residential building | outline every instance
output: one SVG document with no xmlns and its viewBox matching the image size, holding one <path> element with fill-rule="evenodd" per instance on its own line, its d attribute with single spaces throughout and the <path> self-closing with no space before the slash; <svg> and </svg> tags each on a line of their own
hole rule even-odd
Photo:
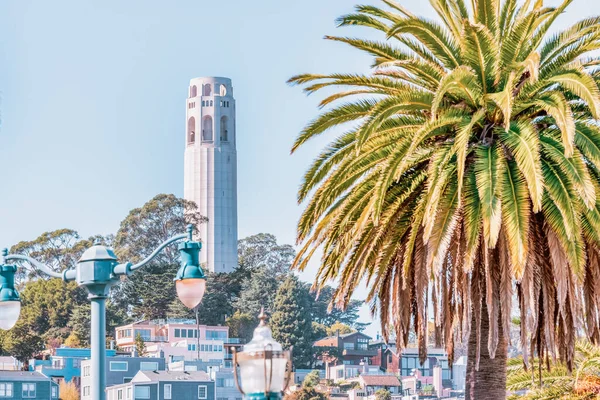
<svg viewBox="0 0 600 400">
<path fill-rule="evenodd" d="M 215 400 L 215 382 L 211 380 L 207 373 L 200 371 L 181 372 L 165 371 L 139 371 L 131 381 L 123 384 L 107 387 L 107 400 L 176 400 L 183 399 L 190 400 L 194 399 L 203 400 Z"/>
<path fill-rule="evenodd" d="M 116 343 L 119 347 L 127 351 L 135 351 L 135 339 L 139 333 L 146 346 L 146 355 L 154 357 L 163 356 L 169 362 L 188 360 L 218 361 L 222 364 L 225 357 L 225 345 L 229 340 L 229 328 L 225 326 L 216 326 L 196 325 L 194 320 L 170 319 L 155 321 L 142 321 L 118 327 L 115 331 Z"/>
<path fill-rule="evenodd" d="M 209 370 L 209 377 L 215 382 L 216 392 L 216 400 L 242 400 L 243 396 L 241 392 L 237 388 L 232 368 L 227 368 L 211 367 Z"/>
<path fill-rule="evenodd" d="M 367 396 L 374 395 L 377 390 L 384 389 L 388 390 L 392 394 L 400 394 L 401 389 L 402 385 L 399 379 L 394 375 L 389 375 L 377 374 L 373 375 L 369 374 L 362 374 L 359 378 L 360 387 L 366 392 Z"/>
<path fill-rule="evenodd" d="M 201 77 L 192 79 L 189 86 L 189 95 L 186 103 L 186 122 L 184 164 L 184 198 L 197 204 L 199 213 L 207 217 L 208 221 L 198 226 L 200 239 L 202 237 L 202 250 L 200 254 L 200 262 L 213 272 L 233 272 L 237 267 L 238 260 L 237 193 L 237 166 L 235 108 L 232 83 L 229 78 L 217 77 Z"/>
<path fill-rule="evenodd" d="M 339 334 L 339 330 L 336 335 L 323 338 L 314 343 L 314 347 L 324 347 L 337 349 L 338 358 L 332 364 L 337 365 L 341 364 L 358 366 L 365 362 L 369 363 L 370 359 L 378 353 L 375 349 L 369 349 L 369 342 L 372 338 L 360 332 L 354 332 L 346 334 Z"/>
<path fill-rule="evenodd" d="M 0 371 L 0 398 L 4 399 L 19 400 L 23 399 L 54 400 L 58 400 L 58 384 L 48 377 L 41 373 L 34 371 Z"/>
<path fill-rule="evenodd" d="M 453 386 L 453 390 L 464 391 L 466 387 L 466 376 L 467 360 L 467 356 L 460 356 L 452 366 Z"/>
<path fill-rule="evenodd" d="M 41 360 L 33 359 L 29 361 L 29 370 L 39 372 L 51 378 L 58 383 L 62 381 L 70 382 L 72 381 L 78 386 L 80 385 L 81 373 L 81 361 L 91 357 L 91 350 L 88 348 L 74 348 L 62 347 L 55 350 L 55 354 L 51 356 L 46 360 Z M 116 355 L 116 351 L 111 349 L 106 349 L 106 353 L 107 357 L 112 357 Z"/>
<path fill-rule="evenodd" d="M 22 368 L 22 363 L 12 356 L 0 356 L 0 371 L 14 371 L 21 370 Z"/>
<path fill-rule="evenodd" d="M 105 374 L 106 376 L 106 385 L 109 386 L 126 383 L 132 380 L 138 372 L 158 372 L 165 371 L 166 367 L 164 358 L 146 357 L 128 357 L 118 356 L 116 357 L 107 357 Z M 81 393 L 81 400 L 90 399 L 91 381 L 91 360 L 83 360 L 81 363 L 81 372 L 82 370 L 80 391 Z"/>
<path fill-rule="evenodd" d="M 209 372 L 210 368 L 218 367 L 222 367 L 222 363 L 219 361 L 207 361 L 197 360 L 189 361 L 183 360 L 181 361 L 172 362 L 167 364 L 167 370 L 172 371 L 200 371 Z"/>
</svg>

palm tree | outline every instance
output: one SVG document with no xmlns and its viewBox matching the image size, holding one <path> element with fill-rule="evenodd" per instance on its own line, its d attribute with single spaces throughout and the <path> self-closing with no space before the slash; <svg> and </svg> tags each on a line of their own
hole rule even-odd
<svg viewBox="0 0 600 400">
<path fill-rule="evenodd" d="M 595 194 L 600 190 L 600 101 L 598 59 L 588 54 L 600 47 L 599 17 L 587 18 L 560 33 L 548 34 L 554 22 L 572 0 L 566 0 L 558 7 L 544 7 L 542 1 L 472 0 L 469 8 L 462 0 L 430 0 L 440 21 L 420 18 L 392 0 L 384 0 L 385 8 L 363 5 L 338 20 L 340 26 L 357 25 L 384 33 L 384 42 L 346 37 L 326 37 L 364 51 L 375 58 L 369 74 L 297 75 L 289 82 L 302 85 L 309 94 L 329 87 L 329 94 L 320 104 L 327 109 L 305 127 L 293 145 L 292 153 L 312 138 L 332 128 L 346 127 L 309 166 L 298 193 L 299 203 L 307 202 L 298 225 L 297 240 L 303 245 L 293 265 L 301 271 L 320 247 L 324 252 L 313 287 L 318 290 L 332 280 L 340 282 L 333 301 L 338 308 L 347 305 L 359 282 L 367 281 L 372 312 L 379 314 L 384 334 L 393 326 L 398 347 L 406 346 L 410 330 L 416 331 L 422 362 L 426 357 L 428 309 L 431 303 L 439 342 L 443 341 L 452 360 L 455 340 L 469 340 L 468 398 L 505 398 L 507 339 L 515 291 L 522 323 L 521 338 L 526 365 L 533 354 L 556 356 L 572 367 L 576 334 L 583 317 L 588 335 L 595 342 L 600 338 L 600 205 Z"/>
<path fill-rule="evenodd" d="M 592 345 L 589 341 L 579 341 L 576 345 L 574 364 L 574 373 L 570 372 L 566 366 L 559 363 L 553 365 L 540 363 L 539 368 L 532 371 L 525 370 L 521 359 L 516 358 L 509 360 L 507 385 L 507 389 L 514 392 L 527 391 L 525 395 L 516 395 L 515 399 L 531 400 L 554 399 L 567 399 L 572 400 L 597 399 L 600 394 L 600 347 Z"/>
</svg>

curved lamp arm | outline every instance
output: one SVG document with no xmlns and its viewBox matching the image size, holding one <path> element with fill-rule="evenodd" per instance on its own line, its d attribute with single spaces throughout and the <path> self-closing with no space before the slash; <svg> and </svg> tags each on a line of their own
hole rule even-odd
<svg viewBox="0 0 600 400">
<path fill-rule="evenodd" d="M 57 278 L 63 278 L 63 273 L 55 272 L 51 268 L 40 262 L 30 257 L 22 255 L 14 254 L 7 254 L 9 250 L 5 249 L 3 251 L 3 256 L 4 260 L 22 260 L 27 262 L 34 267 L 46 274 L 52 277 Z"/>
<path fill-rule="evenodd" d="M 185 239 L 192 241 L 193 225 L 187 225 L 187 233 L 178 235 L 168 239 L 156 248 L 150 255 L 140 262 L 136 264 L 129 267 L 129 271 L 134 271 L 139 268 L 149 263 L 153 259 L 167 246 L 172 243 Z"/>
</svg>

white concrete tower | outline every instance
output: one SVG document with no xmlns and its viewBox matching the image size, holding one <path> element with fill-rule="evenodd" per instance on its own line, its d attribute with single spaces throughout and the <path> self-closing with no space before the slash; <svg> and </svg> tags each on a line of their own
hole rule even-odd
<svg viewBox="0 0 600 400">
<path fill-rule="evenodd" d="M 231 80 L 223 77 L 202 77 L 190 80 L 189 94 L 186 107 L 186 146 L 184 160 L 184 199 L 195 201 L 198 206 L 200 214 L 208 218 L 208 223 L 200 225 L 200 237 L 202 241 L 201 260 L 212 272 L 232 272 L 237 266 L 237 172 L 236 149 L 235 104 Z"/>
</svg>

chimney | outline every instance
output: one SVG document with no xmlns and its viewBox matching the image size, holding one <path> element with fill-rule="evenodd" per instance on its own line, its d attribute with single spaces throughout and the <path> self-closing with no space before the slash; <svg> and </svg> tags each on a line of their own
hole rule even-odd
<svg viewBox="0 0 600 400">
<path fill-rule="evenodd" d="M 115 342 L 116 341 L 112 340 L 110 342 L 110 350 L 114 350 Z"/>
<path fill-rule="evenodd" d="M 442 397 L 443 393 L 442 378 L 442 369 L 439 364 L 433 367 L 433 385 L 435 390 L 438 397 Z"/>
</svg>

